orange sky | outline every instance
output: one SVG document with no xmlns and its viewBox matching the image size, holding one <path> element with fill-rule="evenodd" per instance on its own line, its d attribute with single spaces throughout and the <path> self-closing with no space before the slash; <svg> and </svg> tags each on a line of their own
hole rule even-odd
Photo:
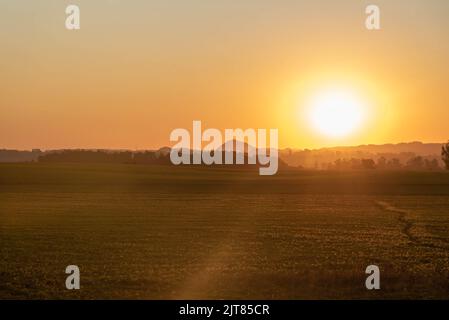
<svg viewBox="0 0 449 320">
<path fill-rule="evenodd" d="M 169 145 L 169 133 L 177 127 L 191 128 L 193 120 L 201 120 L 204 127 L 225 128 L 279 128 L 279 147 L 312 148 L 326 146 L 409 141 L 442 142 L 449 138 L 447 122 L 449 118 L 449 2 L 445 0 L 422 1 L 418 0 L 375 1 L 381 8 L 381 31 L 367 31 L 364 26 L 364 9 L 369 1 L 266 1 L 262 0 L 222 1 L 181 0 L 175 1 L 41 1 L 5 0 L 0 3 L 0 148 L 117 148 L 146 149 Z M 358 131 L 339 139 L 324 136 L 312 128 L 304 114 L 309 97 L 329 87 L 346 87 L 361 97 L 370 114 Z M 65 7 L 73 2 L 81 8 L 81 31 L 65 30 Z"/>
</svg>

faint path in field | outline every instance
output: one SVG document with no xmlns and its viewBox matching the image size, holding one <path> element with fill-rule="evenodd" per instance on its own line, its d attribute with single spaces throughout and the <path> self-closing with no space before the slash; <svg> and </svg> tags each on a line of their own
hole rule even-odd
<svg viewBox="0 0 449 320">
<path fill-rule="evenodd" d="M 415 227 L 415 223 L 411 217 L 413 215 L 410 211 L 396 207 L 387 202 L 383 201 L 376 201 L 376 204 L 382 208 L 383 210 L 393 212 L 398 214 L 397 217 L 398 222 L 402 225 L 401 231 L 408 239 L 412 244 L 419 245 L 425 247 L 440 249 L 446 250 L 449 249 L 447 246 L 442 246 L 431 243 L 425 242 L 417 236 L 412 233 L 412 229 Z M 449 243 L 446 239 L 442 239 L 438 238 L 437 240 L 445 243 Z"/>
<path fill-rule="evenodd" d="M 412 235 L 411 230 L 414 224 L 409 218 L 410 213 L 406 210 L 395 207 L 388 203 L 383 201 L 377 201 L 376 203 L 384 210 L 397 213 L 398 215 L 397 219 L 401 224 L 402 225 L 401 232 L 412 242 L 418 242 L 418 239 Z"/>
</svg>

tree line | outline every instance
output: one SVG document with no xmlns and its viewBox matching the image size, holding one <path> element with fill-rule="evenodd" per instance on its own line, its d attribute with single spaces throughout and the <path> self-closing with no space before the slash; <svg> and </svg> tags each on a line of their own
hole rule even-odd
<svg viewBox="0 0 449 320">
<path fill-rule="evenodd" d="M 169 153 L 170 148 L 165 148 L 155 151 L 138 151 L 140 152 L 126 151 L 96 150 L 83 150 L 85 149 L 74 150 L 70 149 L 43 153 L 39 153 L 38 161 L 45 163 L 60 163 L 65 162 L 88 163 L 105 163 L 128 164 L 148 164 L 171 165 Z M 427 170 L 434 171 L 443 169 L 436 158 L 431 159 L 421 156 L 415 156 L 404 162 L 397 158 L 390 158 L 380 157 L 376 161 L 370 158 L 341 158 L 331 162 L 316 164 L 315 169 L 340 170 L 356 170 L 360 169 L 367 170 L 377 169 L 384 170 Z M 441 158 L 445 169 L 449 170 L 449 141 L 441 147 Z"/>
</svg>

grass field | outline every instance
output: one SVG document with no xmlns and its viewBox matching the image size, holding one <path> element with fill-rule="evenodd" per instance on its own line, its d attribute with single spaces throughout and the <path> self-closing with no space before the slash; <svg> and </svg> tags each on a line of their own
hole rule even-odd
<svg viewBox="0 0 449 320">
<path fill-rule="evenodd" d="M 272 177 L 259 176 L 257 170 L 214 168 L 141 166 L 137 165 L 1 164 L 0 172 L 0 298 L 38 299 L 63 298 L 217 299 L 418 298 L 449 299 L 449 174 L 444 172 L 321 172 L 285 170 Z M 381 268 L 381 290 L 369 291 L 365 288 L 365 267 L 372 263 Z M 71 264 L 79 265 L 81 272 L 81 290 L 65 290 L 65 267 Z"/>
</svg>

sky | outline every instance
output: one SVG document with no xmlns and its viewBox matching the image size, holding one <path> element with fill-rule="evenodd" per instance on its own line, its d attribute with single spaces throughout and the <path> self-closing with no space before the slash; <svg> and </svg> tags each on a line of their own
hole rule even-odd
<svg viewBox="0 0 449 320">
<path fill-rule="evenodd" d="M 330 146 L 393 143 L 410 141 L 441 142 L 449 139 L 448 121 L 449 117 L 449 0 L 334 1 L 266 0 L 156 0 L 152 1 L 86 0 L 0 0 L 0 148 L 18 149 L 101 148 L 152 149 L 170 145 L 170 132 L 178 127 L 192 130 L 192 120 L 201 120 L 204 128 L 278 128 L 280 147 L 315 148 Z M 346 90 L 356 95 L 365 116 L 356 130 L 342 137 L 325 135 L 312 125 L 308 113 L 314 98 L 324 96 L 330 90 Z M 65 28 L 65 8 L 70 4 L 79 5 L 81 15 L 81 30 L 71 31 Z M 380 9 L 381 30 L 365 29 L 365 6 L 376 3 Z"/>
</svg>

